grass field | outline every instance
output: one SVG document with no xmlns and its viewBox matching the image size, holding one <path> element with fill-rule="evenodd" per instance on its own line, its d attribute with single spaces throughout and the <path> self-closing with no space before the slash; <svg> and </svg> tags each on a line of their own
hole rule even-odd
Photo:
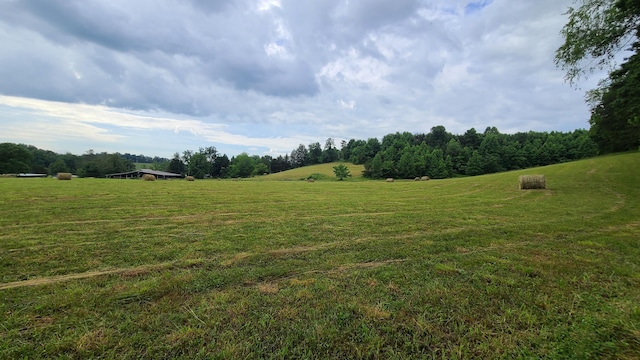
<svg viewBox="0 0 640 360">
<path fill-rule="evenodd" d="M 257 177 L 253 180 L 286 180 L 284 181 L 306 179 L 311 177 L 321 181 L 332 181 L 337 180 L 333 168 L 335 166 L 340 163 L 329 163 L 298 168 L 287 171 Z M 361 176 L 364 169 L 364 165 L 356 165 L 349 163 L 343 163 L 349 170 L 352 176 L 348 180 L 366 180 Z"/>
<path fill-rule="evenodd" d="M 631 153 L 503 174 L 426 182 L 326 181 L 155 181 L 96 179 L 0 179 L 0 358 L 292 358 L 640 358 L 640 153 Z M 545 174 L 548 190 L 519 191 L 518 175 Z"/>
</svg>

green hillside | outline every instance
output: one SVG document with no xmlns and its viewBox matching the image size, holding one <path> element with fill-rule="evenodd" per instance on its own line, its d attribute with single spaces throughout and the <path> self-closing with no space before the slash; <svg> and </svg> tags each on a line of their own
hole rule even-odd
<svg viewBox="0 0 640 360">
<path fill-rule="evenodd" d="M 313 165 L 294 169 L 255 178 L 261 180 L 295 180 L 306 179 L 315 174 L 323 175 L 319 178 L 322 180 L 336 180 L 335 173 L 334 175 L 333 167 L 341 163 L 337 162 L 332 163 Z M 348 167 L 353 179 L 362 178 L 362 172 L 364 169 L 364 165 L 356 165 L 349 163 L 342 163 Z"/>
<path fill-rule="evenodd" d="M 374 359 L 447 358 L 606 358 L 635 359 L 640 352 L 640 153 L 635 152 L 519 171 L 474 177 L 419 182 L 351 181 L 283 181 L 274 174 L 262 178 L 278 181 L 153 181 L 102 179 L 0 179 L 0 358 L 369 358 Z M 546 190 L 519 190 L 518 177 L 524 174 L 544 174 L 548 185 Z M 330 169 L 327 165 L 288 173 L 293 180 Z"/>
</svg>

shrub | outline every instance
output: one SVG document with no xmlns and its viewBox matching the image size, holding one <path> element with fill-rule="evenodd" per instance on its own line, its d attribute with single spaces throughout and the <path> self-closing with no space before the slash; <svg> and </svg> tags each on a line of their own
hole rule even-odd
<svg viewBox="0 0 640 360">
<path fill-rule="evenodd" d="M 72 178 L 72 174 L 70 173 L 58 173 L 57 175 L 57 179 L 60 180 L 71 180 Z"/>
</svg>

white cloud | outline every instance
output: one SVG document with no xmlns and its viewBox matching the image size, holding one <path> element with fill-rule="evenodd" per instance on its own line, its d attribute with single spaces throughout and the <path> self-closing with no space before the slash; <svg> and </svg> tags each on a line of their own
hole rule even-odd
<svg viewBox="0 0 640 360">
<path fill-rule="evenodd" d="M 588 112 L 581 93 L 564 84 L 553 63 L 554 50 L 562 42 L 559 32 L 566 19 L 562 14 L 573 0 L 510 1 L 506 0 L 398 0 L 336 0 L 314 1 L 282 0 L 251 0 L 189 1 L 117 2 L 99 0 L 79 2 L 0 2 L 0 97 L 0 135 L 2 141 L 43 143 L 119 151 L 135 142 L 141 152 L 174 151 L 213 145 L 236 153 L 250 148 L 265 152 L 288 153 L 300 143 L 320 142 L 329 137 L 340 139 L 380 137 L 395 131 L 428 132 L 432 126 L 443 125 L 451 132 L 462 133 L 471 127 L 497 126 L 501 131 L 568 130 L 587 126 Z"/>
<path fill-rule="evenodd" d="M 327 79 L 333 82 L 345 82 L 357 85 L 366 85 L 376 89 L 382 88 L 388 85 L 385 76 L 389 74 L 391 69 L 387 64 L 370 56 L 362 56 L 358 50 L 352 48 L 342 57 L 324 66 L 319 73 L 319 76 Z"/>
<path fill-rule="evenodd" d="M 259 0 L 257 3 L 257 7 L 258 11 L 267 11 L 272 9 L 273 8 L 279 8 L 282 6 L 280 1 L 278 0 Z"/>
</svg>

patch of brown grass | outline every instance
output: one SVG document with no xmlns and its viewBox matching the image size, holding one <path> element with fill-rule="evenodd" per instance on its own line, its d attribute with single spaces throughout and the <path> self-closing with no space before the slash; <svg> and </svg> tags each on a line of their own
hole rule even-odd
<svg viewBox="0 0 640 360">
<path fill-rule="evenodd" d="M 278 292 L 279 288 L 278 284 L 274 283 L 261 283 L 256 286 L 256 287 L 260 293 L 265 294 L 274 294 Z"/>
<path fill-rule="evenodd" d="M 376 306 L 362 305 L 360 305 L 359 308 L 366 317 L 378 320 L 382 320 L 390 318 L 391 314 L 387 311 Z"/>
<path fill-rule="evenodd" d="M 252 253 L 246 252 L 241 252 L 226 260 L 221 262 L 221 266 L 226 267 L 230 267 L 252 256 Z"/>
<path fill-rule="evenodd" d="M 91 350 L 95 350 L 107 345 L 109 339 L 104 329 L 98 328 L 90 331 L 81 336 L 76 343 L 76 347 L 80 350 L 85 350 L 83 351 Z"/>
</svg>

